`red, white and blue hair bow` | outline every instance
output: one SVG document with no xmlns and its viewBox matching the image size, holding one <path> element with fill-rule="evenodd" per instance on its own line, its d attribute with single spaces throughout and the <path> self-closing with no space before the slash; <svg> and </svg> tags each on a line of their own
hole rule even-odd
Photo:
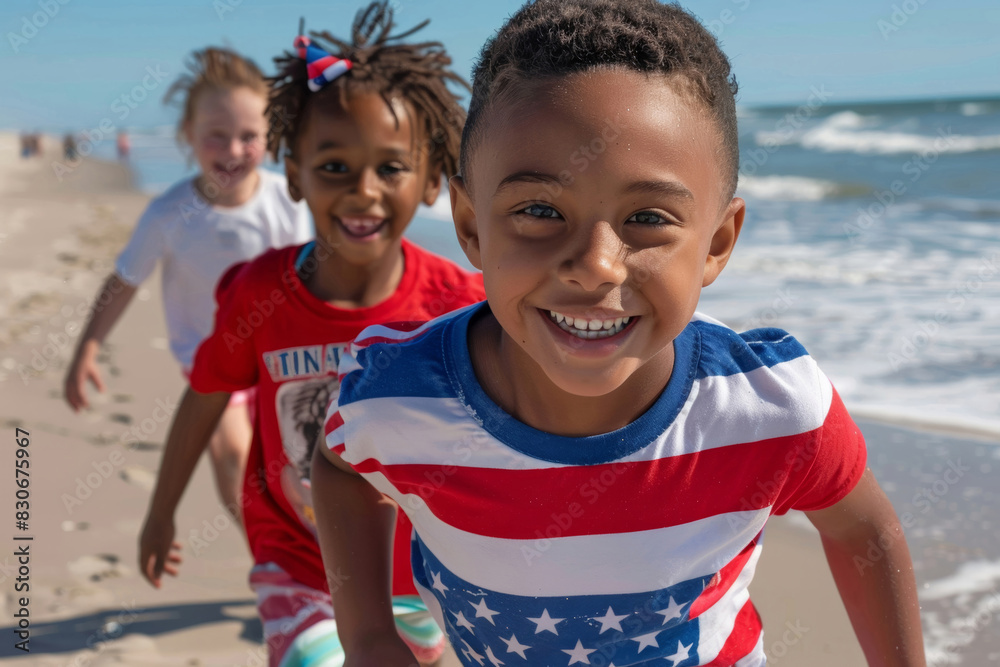
<svg viewBox="0 0 1000 667">
<path fill-rule="evenodd" d="M 315 46 L 309 38 L 303 35 L 295 37 L 294 46 L 298 52 L 299 57 L 307 62 L 308 86 L 312 92 L 317 92 L 329 83 L 350 70 L 354 66 L 351 60 L 344 58 L 338 58 Z"/>
</svg>

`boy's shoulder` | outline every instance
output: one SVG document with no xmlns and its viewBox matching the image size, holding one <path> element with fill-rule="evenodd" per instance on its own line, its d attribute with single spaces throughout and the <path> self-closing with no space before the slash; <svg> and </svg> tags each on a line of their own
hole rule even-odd
<svg viewBox="0 0 1000 667">
<path fill-rule="evenodd" d="M 474 314 L 481 304 L 473 304 L 453 311 L 426 322 L 400 322 L 372 325 L 363 330 L 342 354 L 338 373 L 341 377 L 340 404 L 371 398 L 414 396 L 441 398 L 454 396 L 456 392 L 450 378 L 449 364 L 450 348 L 458 338 L 449 331 L 452 326 L 463 326 Z"/>
<path fill-rule="evenodd" d="M 698 357 L 692 375 L 697 386 L 695 412 L 717 414 L 722 410 L 734 417 L 756 423 L 765 418 L 772 428 L 784 424 L 796 432 L 821 425 L 831 405 L 834 392 L 832 384 L 800 342 L 786 330 L 768 327 L 737 332 L 721 323 L 698 314 L 689 325 L 699 338 Z"/>
<path fill-rule="evenodd" d="M 690 325 L 696 330 L 701 340 L 698 374 L 702 377 L 715 376 L 726 376 L 751 373 L 762 368 L 769 369 L 784 363 L 799 360 L 801 365 L 814 367 L 815 363 L 801 343 L 791 334 L 780 328 L 767 327 L 738 332 L 719 321 L 697 312 Z"/>
<path fill-rule="evenodd" d="M 251 260 L 234 264 L 225 271 L 216 286 L 216 297 L 220 301 L 238 292 L 251 297 L 260 294 L 267 296 L 275 289 L 284 290 L 294 282 L 294 258 L 301 249 L 300 245 L 281 248 L 271 248 Z"/>
</svg>

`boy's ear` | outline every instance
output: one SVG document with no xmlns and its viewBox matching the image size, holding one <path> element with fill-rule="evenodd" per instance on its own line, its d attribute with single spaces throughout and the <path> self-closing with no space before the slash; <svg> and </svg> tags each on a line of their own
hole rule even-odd
<svg viewBox="0 0 1000 667">
<path fill-rule="evenodd" d="M 742 198 L 734 197 L 723 213 L 723 218 L 712 238 L 706 262 L 703 280 L 703 287 L 710 285 L 722 271 L 728 262 L 743 225 L 746 207 L 745 202 Z"/>
<path fill-rule="evenodd" d="M 301 191 L 299 183 L 299 172 L 297 163 L 290 157 L 286 155 L 284 158 L 284 163 L 289 193 L 292 199 L 296 202 L 302 201 L 303 197 Z"/>
<path fill-rule="evenodd" d="M 449 181 L 451 205 L 457 235 L 461 246 L 471 264 L 481 271 L 483 267 L 480 246 L 477 222 L 474 208 L 469 193 L 462 177 L 455 175 Z"/>
<path fill-rule="evenodd" d="M 422 200 L 425 205 L 432 206 L 436 201 L 440 193 L 442 185 L 442 167 L 439 165 L 429 167 L 427 180 L 425 186 Z"/>
</svg>

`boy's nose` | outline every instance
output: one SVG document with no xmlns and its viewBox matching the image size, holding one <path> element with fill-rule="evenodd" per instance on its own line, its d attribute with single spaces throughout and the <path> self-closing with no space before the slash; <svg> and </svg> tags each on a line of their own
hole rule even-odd
<svg viewBox="0 0 1000 667">
<path fill-rule="evenodd" d="M 369 201 L 376 200 L 381 192 L 378 177 L 374 170 L 365 168 L 361 170 L 351 192 L 364 199 Z"/>
<path fill-rule="evenodd" d="M 595 291 L 602 287 L 623 285 L 628 275 L 624 261 L 626 249 L 622 241 L 611 224 L 602 220 L 591 225 L 582 226 L 570 244 L 571 254 L 560 267 L 560 275 L 564 281 L 578 285 L 587 291 Z"/>
</svg>

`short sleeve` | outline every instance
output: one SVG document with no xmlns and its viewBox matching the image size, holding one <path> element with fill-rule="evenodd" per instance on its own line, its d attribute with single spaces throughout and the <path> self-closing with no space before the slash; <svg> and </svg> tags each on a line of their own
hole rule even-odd
<svg viewBox="0 0 1000 667">
<path fill-rule="evenodd" d="M 241 263 L 233 266 L 222 276 L 216 288 L 217 306 L 214 327 L 211 333 L 201 344 L 196 352 L 190 379 L 191 387 L 201 393 L 232 392 L 255 386 L 258 380 L 258 370 L 252 329 L 247 324 L 252 307 L 248 278 L 250 263 Z"/>
<path fill-rule="evenodd" d="M 823 423 L 799 449 L 789 452 L 785 459 L 787 479 L 774 506 L 773 514 L 784 514 L 790 509 L 805 511 L 815 511 L 831 506 L 845 497 L 859 482 L 866 469 L 867 455 L 864 438 L 836 391 L 830 387 L 832 394 L 829 409 Z M 822 376 L 821 381 L 830 383 L 826 377 Z"/>
<path fill-rule="evenodd" d="M 166 248 L 163 225 L 167 222 L 159 212 L 159 207 L 155 201 L 149 205 L 140 218 L 126 246 L 117 258 L 115 266 L 116 272 L 123 281 L 132 286 L 138 286 L 151 275 L 158 260 L 164 255 Z"/>
</svg>

